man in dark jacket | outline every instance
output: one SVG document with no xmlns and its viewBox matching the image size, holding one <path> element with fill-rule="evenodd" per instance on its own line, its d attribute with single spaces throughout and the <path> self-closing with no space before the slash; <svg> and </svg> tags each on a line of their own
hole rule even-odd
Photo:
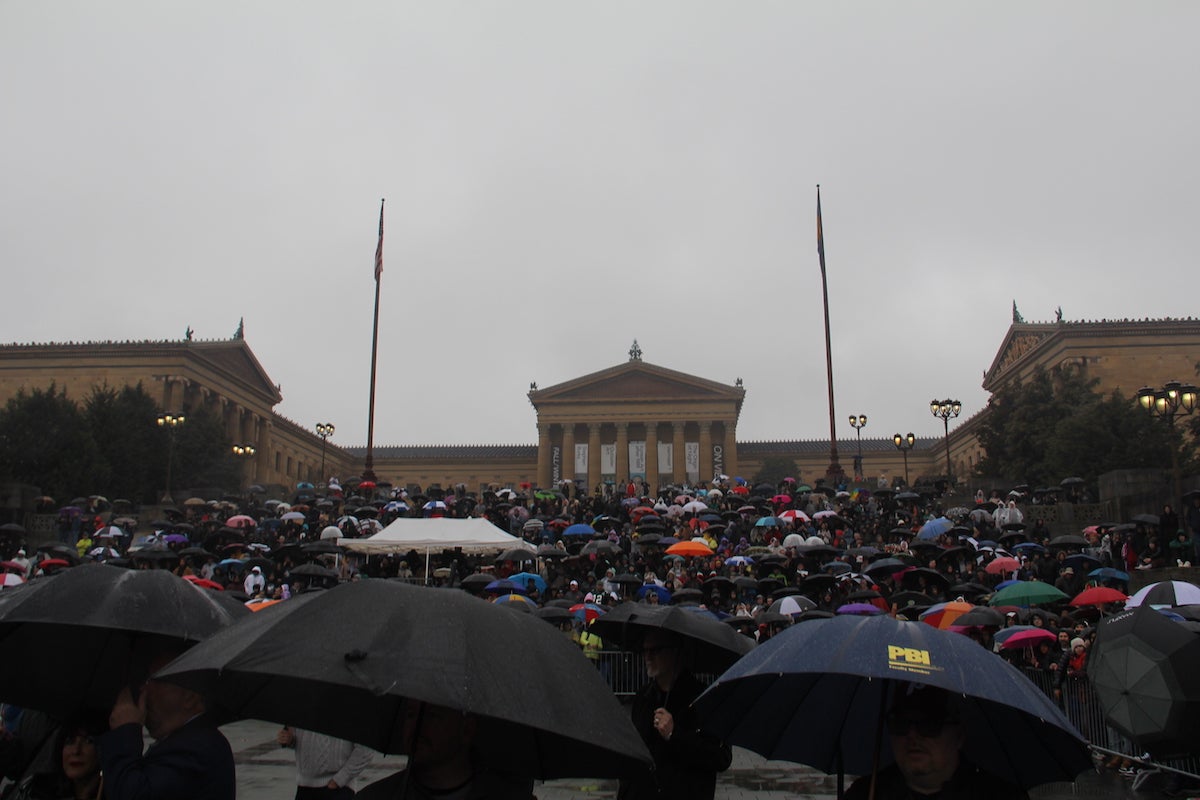
<svg viewBox="0 0 1200 800">
<path fill-rule="evenodd" d="M 943 689 L 913 685 L 894 701 L 885 721 L 895 763 L 880 770 L 876 776 L 866 775 L 854 782 L 846 794 L 847 800 L 864 800 L 869 797 L 885 800 L 916 800 L 933 796 L 942 800 L 1028 800 L 1027 792 L 1002 777 L 985 773 L 964 760 L 961 753 L 967 734 L 953 697 Z"/>
<path fill-rule="evenodd" d="M 171 683 L 151 679 L 143 685 L 136 702 L 127 686 L 119 695 L 109 716 L 110 730 L 100 737 L 101 765 L 104 777 L 104 796 L 110 800 L 160 800 L 164 798 L 206 800 L 233 800 L 236 794 L 235 769 L 231 745 L 206 713 L 205 701 L 198 693 Z M 150 662 L 150 674 L 169 662 L 177 653 L 165 653 Z M 143 754 L 143 725 L 157 741 Z"/>
<path fill-rule="evenodd" d="M 731 748 L 718 739 L 701 733 L 691 704 L 705 688 L 684 666 L 681 638 L 665 630 L 648 631 L 642 642 L 642 653 L 649 681 L 634 700 L 632 711 L 633 723 L 653 756 L 656 770 L 651 774 L 622 781 L 618 795 L 621 800 L 712 800 L 715 794 L 716 774 L 728 768 L 732 759 Z"/>
</svg>

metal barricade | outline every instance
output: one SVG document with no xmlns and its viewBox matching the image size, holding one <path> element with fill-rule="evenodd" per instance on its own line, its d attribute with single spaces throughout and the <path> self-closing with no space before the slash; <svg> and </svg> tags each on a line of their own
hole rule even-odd
<svg viewBox="0 0 1200 800">
<path fill-rule="evenodd" d="M 1200 774 L 1200 755 L 1154 761 L 1138 749 L 1132 741 L 1107 724 L 1103 710 L 1090 682 L 1086 677 L 1066 676 L 1061 684 L 1061 695 L 1055 695 L 1055 672 L 1031 668 L 1022 668 L 1023 673 L 1061 708 L 1067 718 L 1091 745 L 1102 751 L 1118 753 L 1151 766 L 1159 765 L 1194 776 Z"/>
</svg>

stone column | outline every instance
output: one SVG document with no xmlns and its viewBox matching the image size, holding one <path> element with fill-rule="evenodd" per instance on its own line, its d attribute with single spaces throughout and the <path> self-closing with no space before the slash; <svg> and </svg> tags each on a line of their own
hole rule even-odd
<svg viewBox="0 0 1200 800">
<path fill-rule="evenodd" d="M 257 434 L 253 437 L 256 450 L 254 481 L 258 483 L 270 482 L 277 483 L 281 482 L 279 476 L 275 476 L 272 471 L 273 466 L 272 437 L 272 423 L 253 414 L 250 420 L 250 429 Z"/>
<path fill-rule="evenodd" d="M 673 428 L 673 459 L 672 482 L 679 486 L 686 482 L 685 433 L 685 423 L 681 421 L 676 421 L 671 423 Z"/>
<path fill-rule="evenodd" d="M 590 494 L 600 482 L 601 478 L 601 423 L 588 423 L 588 472 L 587 479 L 590 485 L 586 488 Z"/>
<path fill-rule="evenodd" d="M 646 433 L 645 437 L 646 457 L 646 481 L 649 485 L 652 496 L 657 496 L 659 480 L 659 471 L 657 433 L 657 421 L 649 421 L 645 423 Z"/>
<path fill-rule="evenodd" d="M 703 420 L 699 422 L 699 447 L 700 451 L 698 484 L 703 485 L 709 483 L 713 477 L 712 450 L 711 421 Z"/>
<path fill-rule="evenodd" d="M 548 488 L 551 481 L 551 456 L 550 423 L 537 422 L 538 436 L 537 484 L 536 488 Z"/>
<path fill-rule="evenodd" d="M 734 427 L 732 422 L 727 421 L 724 425 L 724 447 L 725 465 L 724 472 L 732 478 L 738 474 L 739 469 L 737 461 L 736 444 Z"/>
<path fill-rule="evenodd" d="M 624 487 L 629 478 L 628 427 L 628 422 L 617 422 L 616 427 L 616 480 L 619 487 Z"/>
<path fill-rule="evenodd" d="M 562 455 L 561 474 L 563 480 L 573 480 L 574 476 L 575 423 L 564 423 L 562 429 Z"/>
</svg>

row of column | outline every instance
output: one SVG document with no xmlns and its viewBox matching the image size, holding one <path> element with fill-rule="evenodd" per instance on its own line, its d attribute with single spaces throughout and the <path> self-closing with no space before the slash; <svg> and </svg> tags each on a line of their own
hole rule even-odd
<svg viewBox="0 0 1200 800">
<path fill-rule="evenodd" d="M 538 485 L 546 488 L 558 480 L 572 480 L 585 478 L 590 485 L 598 483 L 602 475 L 602 429 L 606 423 L 615 429 L 615 442 L 616 461 L 614 478 L 619 482 L 627 480 L 631 473 L 629 458 L 629 430 L 631 422 L 588 423 L 587 476 L 575 474 L 576 424 L 538 423 Z M 672 484 L 687 483 L 685 431 L 689 421 L 649 422 L 645 423 L 645 475 L 653 490 L 666 475 L 660 471 L 658 449 L 658 428 L 660 424 L 670 424 L 672 457 L 669 479 Z M 736 444 L 732 441 L 733 425 L 724 424 L 719 442 L 714 442 L 713 429 L 714 421 L 694 421 L 697 427 L 699 458 L 698 474 L 692 477 L 701 482 L 709 481 L 718 472 L 732 474 L 736 469 Z M 556 455 L 552 433 L 555 426 L 561 429 L 560 447 Z"/>
<path fill-rule="evenodd" d="M 271 441 L 273 424 L 269 419 L 200 384 L 185 377 L 168 375 L 159 377 L 163 385 L 161 407 L 165 412 L 180 413 L 187 409 L 205 408 L 214 412 L 221 418 L 231 444 L 252 445 L 255 449 L 254 459 L 247 464 L 244 476 L 248 483 L 270 480 L 272 473 Z"/>
</svg>

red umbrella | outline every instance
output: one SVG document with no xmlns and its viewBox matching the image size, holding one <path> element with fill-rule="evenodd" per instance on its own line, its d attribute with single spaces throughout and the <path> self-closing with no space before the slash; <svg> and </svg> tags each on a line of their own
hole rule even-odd
<svg viewBox="0 0 1200 800">
<path fill-rule="evenodd" d="M 1108 587 L 1091 587 L 1084 590 L 1071 600 L 1069 604 L 1073 606 L 1102 605 L 1114 602 L 1125 602 L 1129 597 L 1119 590 Z"/>
<path fill-rule="evenodd" d="M 998 557 L 986 565 L 985 570 L 988 574 L 997 575 L 1015 571 L 1020 568 L 1020 563 L 1017 559 L 1010 557 Z"/>
<path fill-rule="evenodd" d="M 1021 631 L 1010 636 L 1002 643 L 1001 649 L 1033 648 L 1041 641 L 1053 642 L 1057 641 L 1057 633 L 1046 629 L 1030 629 L 1032 630 Z"/>
<path fill-rule="evenodd" d="M 200 587 L 219 591 L 223 591 L 224 587 L 217 582 L 194 575 L 186 575 L 182 578 Z"/>
</svg>

